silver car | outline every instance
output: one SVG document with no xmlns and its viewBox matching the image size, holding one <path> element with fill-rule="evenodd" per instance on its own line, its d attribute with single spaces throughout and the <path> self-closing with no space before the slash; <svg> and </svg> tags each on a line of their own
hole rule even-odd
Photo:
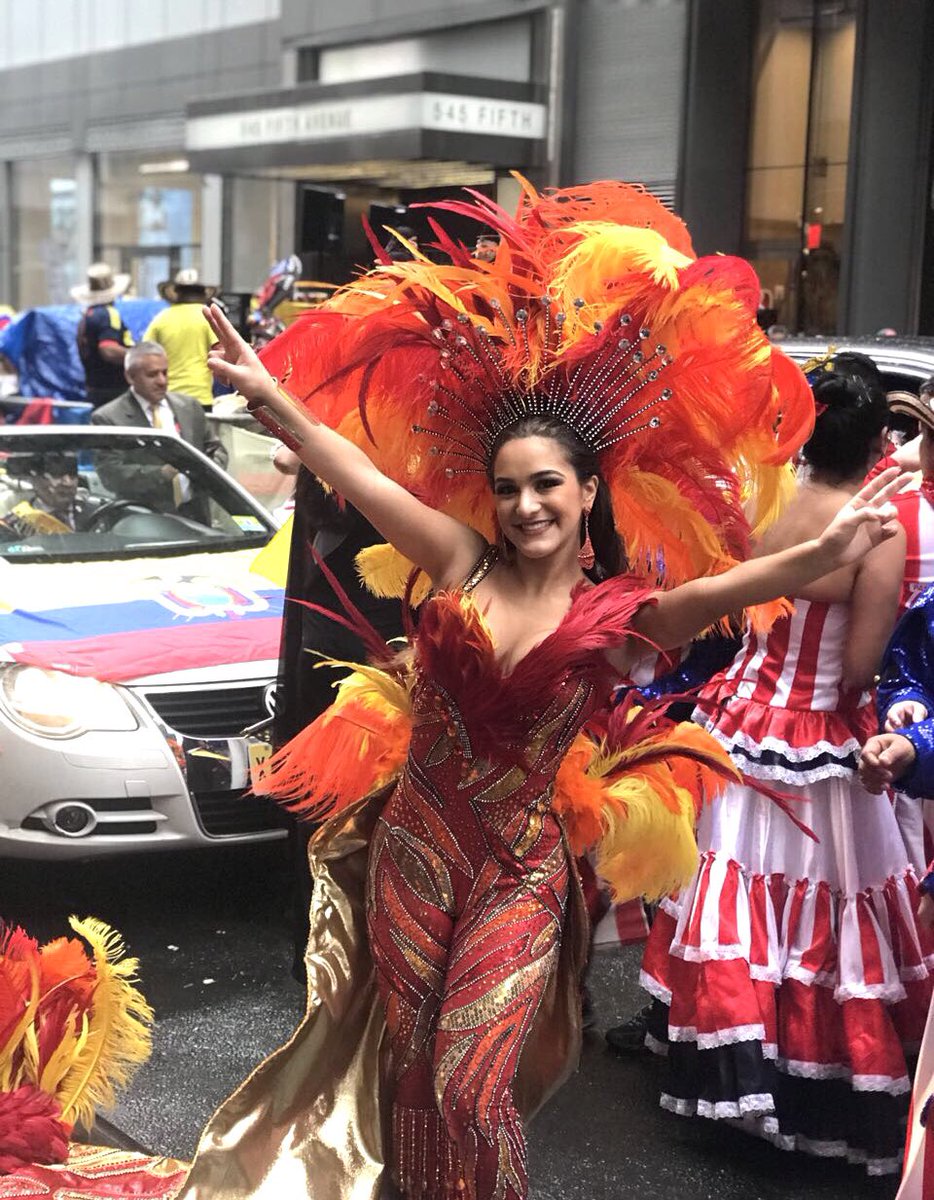
<svg viewBox="0 0 934 1200">
<path fill-rule="evenodd" d="M 231 478 L 179 438 L 152 431 L 74 427 L 0 427 L 0 856 L 42 859 L 112 855 L 133 851 L 267 840 L 283 836 L 283 821 L 272 805 L 249 794 L 250 778 L 268 754 L 267 732 L 274 704 L 283 590 L 250 568 L 275 531 L 274 520 Z"/>
</svg>

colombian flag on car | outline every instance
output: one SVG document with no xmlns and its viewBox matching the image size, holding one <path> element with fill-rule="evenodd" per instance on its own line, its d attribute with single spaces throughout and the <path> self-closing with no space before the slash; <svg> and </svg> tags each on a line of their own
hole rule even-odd
<svg viewBox="0 0 934 1200">
<path fill-rule="evenodd" d="M 248 572 L 255 550 L 220 555 L 191 555 L 168 563 L 163 559 L 64 564 L 18 564 L 3 574 L 0 595 L 0 661 L 15 661 L 115 682 L 177 671 L 278 658 L 284 590 Z"/>
</svg>

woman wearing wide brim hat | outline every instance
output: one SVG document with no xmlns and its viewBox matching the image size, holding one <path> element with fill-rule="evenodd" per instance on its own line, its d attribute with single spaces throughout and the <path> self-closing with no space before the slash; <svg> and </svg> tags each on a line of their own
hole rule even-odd
<svg viewBox="0 0 934 1200">
<path fill-rule="evenodd" d="M 160 296 L 171 304 L 180 303 L 195 303 L 202 304 L 209 303 L 218 291 L 218 286 L 205 284 L 200 281 L 197 268 L 183 268 L 178 271 L 173 279 L 159 284 L 158 289 Z"/>
<path fill-rule="evenodd" d="M 95 262 L 87 269 L 87 283 L 70 289 L 70 293 L 75 302 L 85 307 L 93 305 L 108 305 L 128 290 L 131 278 L 129 274 L 114 272 L 110 265 L 104 262 Z"/>
</svg>

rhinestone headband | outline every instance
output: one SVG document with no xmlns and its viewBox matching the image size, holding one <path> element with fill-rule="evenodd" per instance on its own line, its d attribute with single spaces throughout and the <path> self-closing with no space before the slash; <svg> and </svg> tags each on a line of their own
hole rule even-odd
<svg viewBox="0 0 934 1200">
<path fill-rule="evenodd" d="M 430 335 L 438 347 L 441 376 L 429 382 L 434 395 L 426 407 L 431 423 L 412 425 L 412 431 L 438 439 L 430 454 L 456 459 L 462 465 L 445 468 L 448 476 L 485 472 L 500 436 L 526 416 L 547 416 L 568 426 L 595 455 L 620 441 L 663 424 L 660 414 L 646 415 L 673 396 L 670 389 L 658 385 L 660 376 L 674 361 L 663 344 L 651 344 L 651 329 L 624 312 L 605 326 L 598 322 L 584 352 L 569 360 L 561 356 L 566 313 L 554 310 L 551 297 L 541 296 L 542 352 L 537 372 L 530 339 L 528 309 L 517 309 L 513 325 L 496 298 L 489 301 L 506 334 L 501 340 L 464 313 L 442 321 Z M 576 299 L 575 307 L 581 309 L 586 302 Z"/>
</svg>

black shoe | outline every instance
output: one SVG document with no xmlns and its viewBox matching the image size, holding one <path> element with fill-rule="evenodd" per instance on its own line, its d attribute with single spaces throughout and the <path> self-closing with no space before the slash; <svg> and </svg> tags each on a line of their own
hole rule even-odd
<svg viewBox="0 0 934 1200">
<path fill-rule="evenodd" d="M 649 1003 L 622 1025 L 607 1030 L 605 1035 L 608 1045 L 616 1052 L 622 1054 L 639 1054 L 648 1052 L 645 1041 L 653 1005 Z"/>
</svg>

